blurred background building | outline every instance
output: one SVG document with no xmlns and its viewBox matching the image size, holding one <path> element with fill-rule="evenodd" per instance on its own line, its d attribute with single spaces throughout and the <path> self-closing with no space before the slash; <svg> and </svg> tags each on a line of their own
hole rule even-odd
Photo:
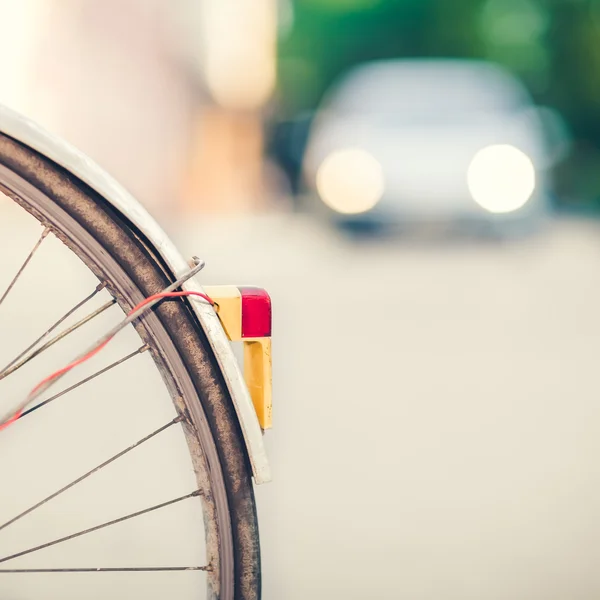
<svg viewBox="0 0 600 600">
<path fill-rule="evenodd" d="M 312 116 L 329 87 L 352 66 L 377 59 L 427 57 L 479 58 L 502 64 L 523 81 L 537 103 L 560 111 L 574 136 L 571 156 L 556 170 L 557 205 L 595 210 L 598 200 L 598 175 L 600 60 L 597 49 L 600 30 L 600 8 L 597 0 L 463 0 L 451 3 L 440 0 L 212 0 L 132 0 L 97 2 L 90 0 L 2 0 L 2 22 L 11 24 L 3 38 L 2 101 L 24 111 L 82 148 L 128 186 L 143 202 L 157 210 L 189 210 L 203 212 L 257 211 L 288 207 L 287 193 L 298 189 L 305 140 Z"/>
<path fill-rule="evenodd" d="M 2 102 L 33 117 L 86 152 L 121 181 L 149 208 L 160 212 L 184 210 L 226 212 L 262 208 L 265 204 L 263 157 L 263 109 L 274 88 L 276 13 L 272 0 L 243 1 L 187 0 L 110 0 L 104 3 L 85 0 L 7 0 L 2 3 L 2 22 L 11 24 L 1 42 L 5 59 L 2 64 Z"/>
</svg>

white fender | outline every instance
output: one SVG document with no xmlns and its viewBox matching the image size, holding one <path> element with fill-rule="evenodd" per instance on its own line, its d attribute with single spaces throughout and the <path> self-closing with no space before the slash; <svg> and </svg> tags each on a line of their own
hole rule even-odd
<svg viewBox="0 0 600 600">
<path fill-rule="evenodd" d="M 162 229 L 143 207 L 126 190 L 89 158 L 58 137 L 46 131 L 35 123 L 10 109 L 0 105 L 0 132 L 31 148 L 64 168 L 97 192 L 145 235 L 147 239 L 170 268 L 175 278 L 179 277 L 189 270 L 189 265 Z M 220 366 L 233 401 L 243 434 L 253 473 L 255 484 L 271 481 L 270 469 L 263 441 L 263 436 L 249 392 L 231 346 L 216 314 L 211 306 L 204 302 L 189 302 L 209 340 Z M 202 292 L 202 288 L 196 278 L 192 278 L 182 286 L 185 290 Z"/>
</svg>

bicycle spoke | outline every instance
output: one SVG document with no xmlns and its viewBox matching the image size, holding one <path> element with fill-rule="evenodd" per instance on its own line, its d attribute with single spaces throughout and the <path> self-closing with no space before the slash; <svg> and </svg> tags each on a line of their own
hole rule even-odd
<svg viewBox="0 0 600 600">
<path fill-rule="evenodd" d="M 116 303 L 116 299 L 114 298 L 109 301 L 85 317 L 38 348 L 33 352 L 0 373 L 0 381 L 20 368 L 65 337 L 81 327 L 112 306 Z"/>
<path fill-rule="evenodd" d="M 199 292 L 173 292 L 180 286 L 204 268 L 206 262 L 195 259 L 195 266 L 189 270 L 159 293 L 150 296 L 140 303 L 123 319 L 98 340 L 87 350 L 78 356 L 72 364 L 78 364 L 96 353 L 112 339 L 117 333 L 149 311 L 157 304 L 165 299 L 165 295 L 170 295 L 172 291 L 174 296 L 192 294 L 199 296 L 210 302 L 210 298 Z M 15 412 L 22 410 L 51 386 L 56 384 L 70 369 L 70 367 L 41 382 L 16 408 Z M 3 420 L 4 421 L 12 416 L 7 415 Z"/>
<path fill-rule="evenodd" d="M 180 497 L 124 516 L 75 533 L 46 543 L 11 555 L 0 558 L 0 563 L 3 563 L 62 543 L 123 522 L 175 504 L 191 498 L 201 496 L 201 490 L 194 490 L 196 491 Z"/>
<path fill-rule="evenodd" d="M 45 228 L 42 233 L 39 239 L 19 269 L 0 299 L 0 305 L 2 304 L 10 292 L 25 269 L 31 260 L 44 239 L 50 232 L 49 228 Z"/>
<path fill-rule="evenodd" d="M 17 420 L 21 419 L 73 390 L 103 374 L 137 355 L 142 353 L 149 349 L 149 346 L 144 345 L 131 353 L 89 376 L 36 405 L 24 411 Z"/>
<path fill-rule="evenodd" d="M 72 308 L 66 313 L 47 330 L 16 357 L 1 370 L 0 374 L 2 374 L 24 356 L 53 331 L 70 316 L 94 297 L 99 292 L 105 287 L 106 283 L 100 283 L 93 292 Z"/>
<path fill-rule="evenodd" d="M 179 416 L 170 422 L 151 433 L 120 452 L 86 473 L 22 512 L 0 526 L 0 531 L 8 527 L 70 489 L 117 460 L 169 428 L 173 425 L 182 421 L 183 417 Z"/>
<path fill-rule="evenodd" d="M 198 566 L 194 567 L 133 567 L 111 568 L 65 568 L 61 569 L 57 568 L 53 569 L 0 569 L 0 574 L 13 573 L 78 573 L 107 572 L 162 572 L 185 571 L 211 571 L 211 566 Z"/>
</svg>

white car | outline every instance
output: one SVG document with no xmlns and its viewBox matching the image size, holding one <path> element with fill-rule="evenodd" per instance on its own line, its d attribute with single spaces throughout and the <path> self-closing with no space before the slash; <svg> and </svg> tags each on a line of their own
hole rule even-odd
<svg viewBox="0 0 600 600">
<path fill-rule="evenodd" d="M 482 221 L 502 224 L 527 221 L 547 210 L 551 189 L 550 169 L 568 150 L 568 140 L 562 119 L 550 109 L 535 107 L 524 86 L 501 67 L 483 61 L 414 59 L 371 62 L 355 68 L 327 95 L 316 115 L 310 132 L 303 164 L 305 181 L 311 196 L 316 197 L 342 222 L 410 222 Z"/>
</svg>

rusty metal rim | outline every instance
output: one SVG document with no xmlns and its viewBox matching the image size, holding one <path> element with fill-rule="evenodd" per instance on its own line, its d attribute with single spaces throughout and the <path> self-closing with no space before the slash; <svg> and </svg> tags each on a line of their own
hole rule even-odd
<svg viewBox="0 0 600 600">
<path fill-rule="evenodd" d="M 162 260 L 169 273 L 177 277 L 183 274 L 188 268 L 187 262 L 181 255 L 159 225 L 129 193 L 89 158 L 58 137 L 46 131 L 36 123 L 0 104 L 0 135 L 8 136 L 67 172 L 70 178 L 75 178 L 114 211 L 132 227 L 137 230 L 151 252 Z M 262 431 L 240 368 L 218 318 L 211 306 L 202 303 L 190 303 L 191 308 L 208 341 L 235 410 L 256 484 L 266 483 L 272 479 Z M 203 292 L 195 278 L 182 285 L 183 290 Z"/>
<path fill-rule="evenodd" d="M 229 507 L 220 462 L 211 431 L 193 383 L 169 335 L 158 317 L 149 313 L 137 329 L 144 340 L 153 346 L 152 356 L 177 409 L 181 410 L 181 401 L 192 414 L 193 425 L 184 428 L 190 451 L 190 455 L 199 485 L 205 489 L 210 481 L 210 494 L 204 494 L 203 505 L 205 512 L 207 558 L 212 555 L 211 561 L 217 560 L 218 564 L 212 564 L 213 571 L 208 573 L 209 597 L 221 600 L 229 600 L 234 598 L 233 574 L 234 570 L 233 545 Z M 106 280 L 122 309 L 126 311 L 145 297 L 117 262 L 84 228 L 44 193 L 5 165 L 0 164 L 0 188 L 37 219 L 47 226 L 81 258 L 88 268 L 98 276 Z M 216 523 L 209 518 L 211 500 L 216 514 Z M 195 445 L 201 447 L 202 457 L 192 451 Z M 210 548 L 210 538 L 217 543 L 218 551 Z M 210 529 L 213 525 L 215 529 L 211 534 Z"/>
</svg>

